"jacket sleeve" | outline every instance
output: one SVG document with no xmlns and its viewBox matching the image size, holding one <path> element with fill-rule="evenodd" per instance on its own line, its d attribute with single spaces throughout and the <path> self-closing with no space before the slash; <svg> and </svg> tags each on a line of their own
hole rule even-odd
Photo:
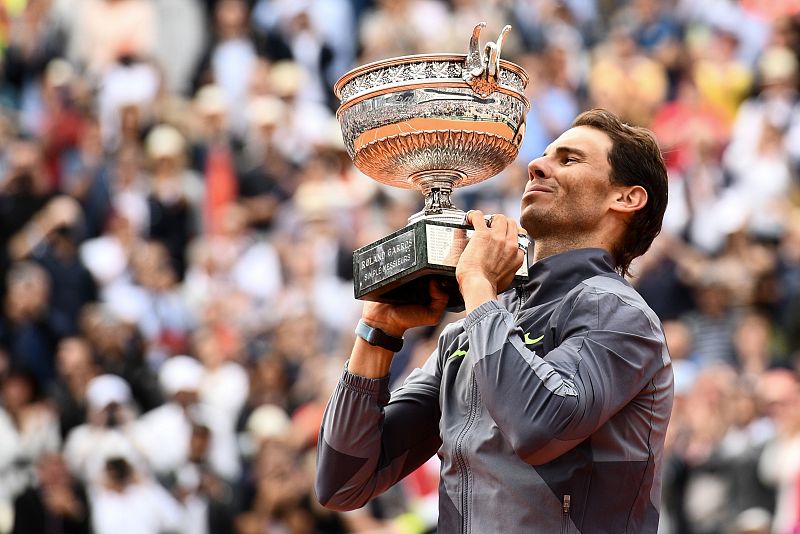
<svg viewBox="0 0 800 534">
<path fill-rule="evenodd" d="M 465 321 L 470 345 L 469 356 L 480 395 L 487 409 L 520 458 L 533 465 L 549 462 L 584 440 L 639 394 L 657 372 L 669 362 L 660 325 L 653 313 L 635 300 L 623 298 L 616 294 L 587 287 L 558 315 L 556 330 L 560 333 L 556 348 L 543 355 L 529 349 L 523 342 L 523 332 L 517 327 L 511 314 L 494 301 L 487 302 L 471 312 Z"/>
<path fill-rule="evenodd" d="M 334 510 L 351 510 L 361 507 L 420 466 L 435 453 L 441 444 L 438 426 L 440 415 L 439 398 L 440 376 L 437 349 L 422 368 L 413 371 L 402 386 L 389 395 L 388 378 L 370 379 L 352 374 L 345 370 L 326 408 L 318 441 L 316 487 L 317 496 L 321 504 Z"/>
</svg>

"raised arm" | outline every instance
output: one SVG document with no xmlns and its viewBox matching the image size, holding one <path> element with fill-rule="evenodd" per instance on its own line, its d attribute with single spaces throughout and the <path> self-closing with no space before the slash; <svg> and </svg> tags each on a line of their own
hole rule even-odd
<svg viewBox="0 0 800 534">
<path fill-rule="evenodd" d="M 439 383 L 441 376 L 437 349 L 422 369 L 415 370 L 400 389 L 389 395 L 389 369 L 394 353 L 368 343 L 359 337 L 356 341 L 347 366 L 327 406 L 319 438 L 316 489 L 319 501 L 329 509 L 350 510 L 361 507 L 418 467 L 434 454 L 440 445 L 438 428 L 439 416 Z M 447 296 L 432 282 L 431 287 L 431 304 L 427 306 L 389 306 L 384 304 L 366 303 L 362 319 L 365 323 L 395 337 L 401 337 L 407 328 L 438 323 L 447 301 Z"/>
</svg>

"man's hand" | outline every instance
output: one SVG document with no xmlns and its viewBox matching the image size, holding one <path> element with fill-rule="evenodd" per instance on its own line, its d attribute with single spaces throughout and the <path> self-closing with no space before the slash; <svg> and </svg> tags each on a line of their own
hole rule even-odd
<svg viewBox="0 0 800 534">
<path fill-rule="evenodd" d="M 438 324 L 443 314 L 448 301 L 448 295 L 441 289 L 436 281 L 432 280 L 428 283 L 431 300 L 428 304 L 414 304 L 396 305 L 373 302 L 365 302 L 362 318 L 366 323 L 396 337 L 401 337 L 407 329 L 422 326 L 430 326 Z"/>
<path fill-rule="evenodd" d="M 417 304 L 395 305 L 371 302 L 366 302 L 362 314 L 362 319 L 371 326 L 382 330 L 388 334 L 400 338 L 406 330 L 414 327 L 436 325 L 441 319 L 448 301 L 448 296 L 439 286 L 437 282 L 430 280 L 429 285 L 431 300 L 428 304 Z M 370 378 L 379 378 L 387 375 L 394 354 L 390 351 L 376 346 L 371 346 L 362 339 L 358 338 L 352 351 L 347 370 L 354 374 Z"/>
<path fill-rule="evenodd" d="M 519 227 L 515 221 L 499 214 L 492 216 L 489 226 L 482 211 L 473 210 L 467 213 L 467 222 L 476 229 L 456 264 L 456 278 L 465 301 L 466 313 L 470 312 L 488 300 L 496 299 L 498 294 L 509 287 L 516 272 L 520 267 L 526 256 L 518 244 Z"/>
</svg>

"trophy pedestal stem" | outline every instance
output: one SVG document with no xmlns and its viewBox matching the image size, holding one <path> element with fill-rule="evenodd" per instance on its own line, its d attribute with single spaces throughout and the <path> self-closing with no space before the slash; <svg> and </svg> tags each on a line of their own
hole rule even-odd
<svg viewBox="0 0 800 534">
<path fill-rule="evenodd" d="M 409 179 L 424 195 L 425 202 L 423 210 L 413 215 L 408 219 L 410 224 L 422 219 L 464 224 L 465 212 L 454 207 L 451 197 L 453 189 L 464 179 L 464 175 L 458 171 L 446 170 L 436 170 L 434 171 L 425 171 L 412 175 Z"/>
</svg>

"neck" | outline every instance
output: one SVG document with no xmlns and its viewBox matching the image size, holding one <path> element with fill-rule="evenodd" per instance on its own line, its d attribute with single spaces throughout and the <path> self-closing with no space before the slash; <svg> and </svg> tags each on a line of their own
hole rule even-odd
<svg viewBox="0 0 800 534">
<path fill-rule="evenodd" d="M 611 244 L 602 239 L 597 239 L 587 238 L 583 236 L 558 236 L 557 238 L 551 237 L 541 237 L 534 240 L 533 260 L 534 262 L 551 256 L 572 250 L 587 248 L 599 248 L 604 249 L 610 252 L 612 249 Z"/>
</svg>

